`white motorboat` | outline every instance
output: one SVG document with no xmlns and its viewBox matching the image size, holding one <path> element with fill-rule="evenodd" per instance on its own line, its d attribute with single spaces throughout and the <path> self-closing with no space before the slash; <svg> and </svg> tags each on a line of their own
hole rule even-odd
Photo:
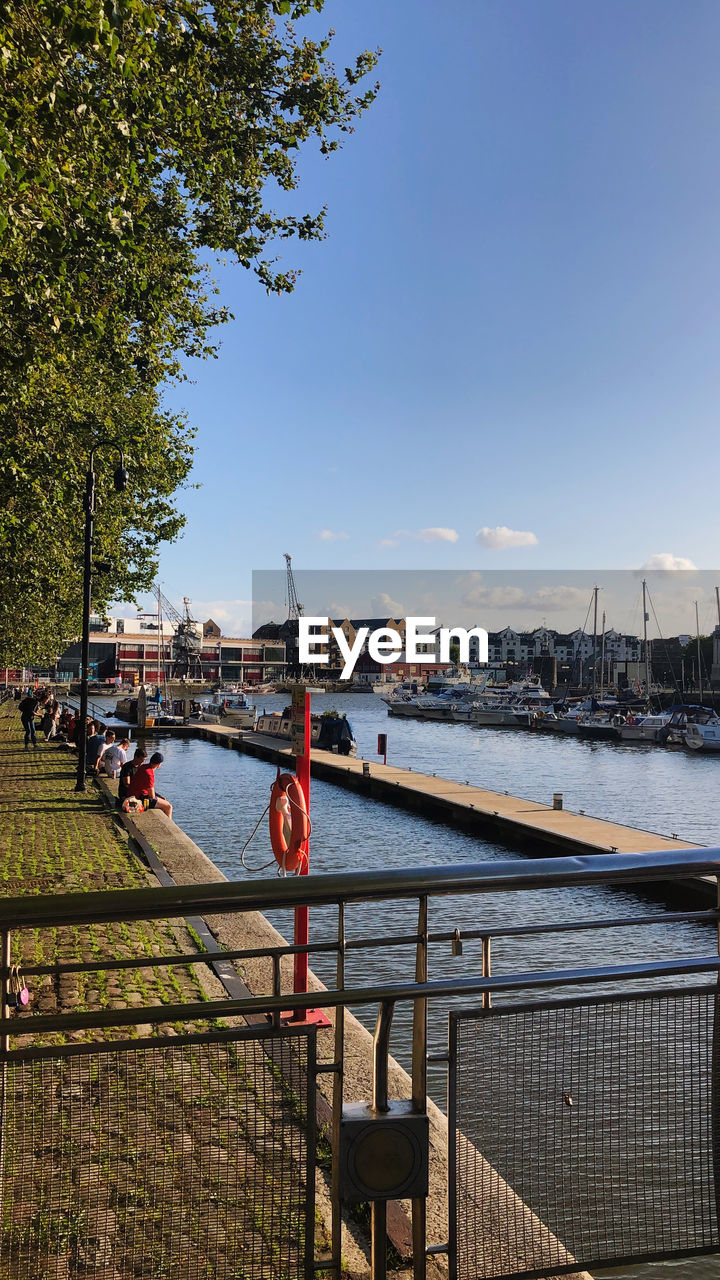
<svg viewBox="0 0 720 1280">
<path fill-rule="evenodd" d="M 574 703 L 560 715 L 560 730 L 565 733 L 580 735 L 582 727 L 592 723 L 597 726 L 596 730 L 584 731 L 583 736 L 608 737 L 617 737 L 616 733 L 604 733 L 602 730 L 616 722 L 614 727 L 619 727 L 619 704 L 615 698 L 601 701 L 593 697 L 587 697 L 583 701 Z"/>
<path fill-rule="evenodd" d="M 373 683 L 371 687 L 372 692 L 381 695 L 390 695 L 402 687 L 403 682 L 397 677 L 388 677 L 387 679 L 383 679 Z"/>
<path fill-rule="evenodd" d="M 490 695 L 477 702 L 472 712 L 472 723 L 487 726 L 495 726 L 528 727 L 532 719 L 540 712 L 546 713 L 553 711 L 553 701 L 537 680 L 515 682 L 503 688 L 498 688 Z"/>
<path fill-rule="evenodd" d="M 477 704 L 474 708 L 472 714 L 472 722 L 477 725 L 494 727 L 505 726 L 517 727 L 519 723 L 515 708 L 511 702 L 498 699 L 494 701 L 485 701 Z"/>
<path fill-rule="evenodd" d="M 715 720 L 703 723 L 696 721 L 688 724 L 684 736 L 685 746 L 693 751 L 720 751 L 720 720 L 716 716 Z"/>
<path fill-rule="evenodd" d="M 700 730 L 715 725 L 720 725 L 720 718 L 713 709 L 699 705 L 682 704 L 669 708 L 667 724 L 658 732 L 658 740 L 667 746 L 680 746 L 691 745 L 688 741 L 688 732 L 693 744 L 690 749 L 696 750 L 713 748 L 701 748 L 697 737 L 703 738 L 703 733 L 696 734 L 693 726 L 698 726 Z M 708 743 L 712 741 L 713 735 L 708 735 Z"/>
<path fill-rule="evenodd" d="M 257 715 L 257 710 L 248 700 L 244 692 L 221 689 L 214 694 L 211 701 L 202 705 L 199 713 L 196 718 L 201 723 L 221 724 L 240 729 L 253 729 Z"/>
<path fill-rule="evenodd" d="M 621 741 L 625 743 L 652 743 L 657 744 L 661 740 L 659 735 L 669 721 L 671 715 L 667 712 L 656 714 L 645 714 L 635 715 L 631 714 L 625 717 L 625 723 L 619 726 L 619 736 Z"/>
<path fill-rule="evenodd" d="M 442 694 L 434 695 L 423 694 L 407 697 L 398 697 L 387 701 L 389 715 L 407 717 L 412 717 L 429 720 L 453 721 L 453 705 L 454 691 L 448 691 Z"/>
</svg>

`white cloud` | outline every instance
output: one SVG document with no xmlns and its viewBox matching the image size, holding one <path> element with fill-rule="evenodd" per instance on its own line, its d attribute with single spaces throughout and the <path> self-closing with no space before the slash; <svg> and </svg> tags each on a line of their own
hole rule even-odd
<svg viewBox="0 0 720 1280">
<path fill-rule="evenodd" d="M 405 616 L 404 606 L 399 602 L 394 600 L 386 593 L 382 593 L 377 596 L 373 597 L 371 601 L 371 616 L 376 617 L 393 617 L 397 619 Z"/>
<path fill-rule="evenodd" d="M 588 597 L 588 590 L 569 586 L 559 585 L 553 587 L 549 586 L 543 587 L 532 593 L 528 601 L 527 607 L 531 607 L 543 612 L 548 611 L 579 610 L 587 607 Z"/>
<path fill-rule="evenodd" d="M 410 536 L 409 531 L 404 529 L 396 530 L 396 531 L 382 539 L 378 543 L 378 547 L 382 548 L 389 547 L 394 547 L 398 545 L 401 540 Z"/>
<path fill-rule="evenodd" d="M 470 588 L 462 597 L 462 603 L 469 607 L 483 607 L 495 609 L 530 610 L 541 614 L 554 611 L 579 610 L 587 604 L 587 591 L 575 587 L 562 585 L 543 587 L 533 591 L 507 585 L 492 587 L 478 584 Z"/>
<path fill-rule="evenodd" d="M 658 553 L 651 556 L 641 567 L 642 570 L 675 571 L 689 571 L 696 570 L 697 566 L 688 558 L 675 556 L 670 553 Z"/>
<path fill-rule="evenodd" d="M 485 526 L 476 533 L 476 539 L 478 543 L 491 549 L 504 549 L 514 547 L 535 546 L 538 542 L 536 535 L 529 531 L 523 531 L 513 530 L 506 526 L 497 526 L 493 528 Z"/>
<path fill-rule="evenodd" d="M 238 599 L 229 600 L 193 601 L 191 607 L 193 617 L 202 622 L 212 618 L 221 628 L 223 635 L 250 638 L 252 631 L 253 609 L 258 610 L 258 604 L 253 605 L 253 601 Z M 261 606 L 272 605 L 272 602 L 261 602 Z"/>
<path fill-rule="evenodd" d="M 323 541 L 330 542 L 341 540 L 346 540 L 349 538 L 349 534 L 344 531 L 333 531 L 328 529 L 324 529 L 317 534 L 318 538 Z"/>
<path fill-rule="evenodd" d="M 452 528 L 438 527 L 431 527 L 420 530 L 415 536 L 418 540 L 426 542 L 447 542 L 454 543 L 458 541 L 459 534 Z"/>
<path fill-rule="evenodd" d="M 377 545 L 381 548 L 397 546 L 400 541 L 409 538 L 424 542 L 443 542 L 456 543 L 459 538 L 457 531 L 451 528 L 441 527 L 427 527 L 414 532 L 405 529 L 397 530 L 379 541 Z"/>
<path fill-rule="evenodd" d="M 470 589 L 462 598 L 463 603 L 469 607 L 482 606 L 492 608 L 521 608 L 527 606 L 528 598 L 527 594 L 523 589 L 509 586 L 503 586 L 491 587 L 478 585 Z"/>
</svg>

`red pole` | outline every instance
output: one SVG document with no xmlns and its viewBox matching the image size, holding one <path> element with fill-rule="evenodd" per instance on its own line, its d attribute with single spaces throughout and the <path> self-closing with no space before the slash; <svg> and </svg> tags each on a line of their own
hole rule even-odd
<svg viewBox="0 0 720 1280">
<path fill-rule="evenodd" d="M 296 764 L 296 774 L 300 785 L 304 793 L 308 815 L 310 811 L 310 758 L 311 736 L 310 693 L 306 691 L 304 711 L 304 754 L 297 757 Z M 294 955 L 294 993 L 306 993 L 308 989 L 308 952 Z M 295 908 L 295 917 L 294 940 L 296 945 L 306 945 L 309 940 L 309 908 L 305 906 Z M 293 1020 L 304 1020 L 307 1011 L 298 1008 L 293 1015 Z M 299 874 L 307 876 L 309 869 L 309 857 L 306 856 Z M 309 839 L 305 844 L 305 851 L 308 855 Z"/>
</svg>

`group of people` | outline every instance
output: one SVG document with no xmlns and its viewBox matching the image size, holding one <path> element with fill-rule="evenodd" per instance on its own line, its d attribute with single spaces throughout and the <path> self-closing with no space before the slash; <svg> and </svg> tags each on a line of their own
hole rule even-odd
<svg viewBox="0 0 720 1280">
<path fill-rule="evenodd" d="M 132 758 L 128 758 L 130 740 L 127 736 L 117 740 L 115 730 L 111 728 L 103 729 L 101 725 L 88 715 L 85 735 L 86 771 L 92 775 L 104 774 L 119 781 L 118 806 L 127 809 L 157 809 L 172 818 L 172 806 L 167 799 L 155 791 L 155 772 L 165 758 L 158 752 L 153 753 L 148 761 L 146 750 L 137 747 Z M 79 745 L 80 726 L 79 720 L 72 708 L 62 709 L 52 690 L 27 690 L 16 692 L 25 736 L 25 749 L 37 748 L 36 716 L 42 715 L 41 728 L 47 741 L 55 739 Z"/>
<path fill-rule="evenodd" d="M 52 690 L 35 690 L 28 689 L 22 692 L 16 691 L 16 698 L 19 692 L 19 708 L 24 734 L 24 744 L 27 751 L 30 745 L 37 749 L 37 739 L 36 716 L 42 715 L 41 729 L 45 734 L 46 742 L 58 737 L 61 730 L 62 711 L 59 703 Z"/>
</svg>

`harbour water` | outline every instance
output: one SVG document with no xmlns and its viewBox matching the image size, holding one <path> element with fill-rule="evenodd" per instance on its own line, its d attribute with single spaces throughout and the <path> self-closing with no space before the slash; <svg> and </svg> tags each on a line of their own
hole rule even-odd
<svg viewBox="0 0 720 1280">
<path fill-rule="evenodd" d="M 377 732 L 387 732 L 389 762 L 549 803 L 553 792 L 562 791 L 568 808 L 707 844 L 720 844 L 720 818 L 717 807 L 720 759 L 679 751 L 588 742 L 575 737 L 532 735 L 521 731 L 392 719 L 376 695 L 315 696 L 313 710 L 335 708 L 348 714 L 357 738 L 359 755 L 376 760 Z M 267 804 L 274 767 L 254 758 L 195 739 L 167 737 L 147 740 L 166 757 L 157 779 L 158 788 L 173 801 L 175 819 L 231 879 L 274 875 L 265 821 L 244 855 L 251 872 L 242 865 L 243 847 Z M 517 857 L 509 849 L 313 778 L 311 868 L 318 871 L 460 864 Z M 559 935 L 541 934 L 493 943 L 493 970 L 498 973 L 686 955 L 712 954 L 716 945 L 713 926 L 675 922 Z M 480 900 L 444 898 L 431 905 L 430 928 L 510 927 L 519 923 L 637 916 L 642 910 L 663 911 L 662 903 L 626 889 L 596 888 L 488 895 Z M 374 904 L 349 910 L 347 926 L 350 936 L 373 936 L 414 930 L 414 908 L 407 904 Z M 347 983 L 413 976 L 413 952 L 381 950 L 348 954 Z M 479 943 L 465 943 L 462 957 L 452 957 L 447 943 L 430 947 L 430 976 L 465 976 L 480 969 Z M 655 1263 L 603 1273 L 645 1280 L 667 1280 L 675 1263 Z M 409 1011 L 399 1010 L 390 1048 L 408 1065 Z M 329 908 L 312 912 L 311 939 L 334 937 L 336 913 Z M 683 1260 L 681 1274 L 704 1280 L 719 1276 L 718 1264 L 710 1259 Z M 437 1013 L 429 1019 L 430 1053 L 445 1051 L 447 1016 Z M 310 960 L 316 973 L 331 984 L 334 979 L 334 958 L 320 954 Z M 445 1105 L 445 1071 L 435 1066 L 429 1085 L 438 1104 Z M 292 934 L 292 921 L 281 913 L 269 913 L 286 937 Z M 278 696 L 259 699 L 260 708 L 281 709 L 288 699 Z M 372 1026 L 374 1011 L 357 1009 L 358 1016 Z"/>
</svg>

